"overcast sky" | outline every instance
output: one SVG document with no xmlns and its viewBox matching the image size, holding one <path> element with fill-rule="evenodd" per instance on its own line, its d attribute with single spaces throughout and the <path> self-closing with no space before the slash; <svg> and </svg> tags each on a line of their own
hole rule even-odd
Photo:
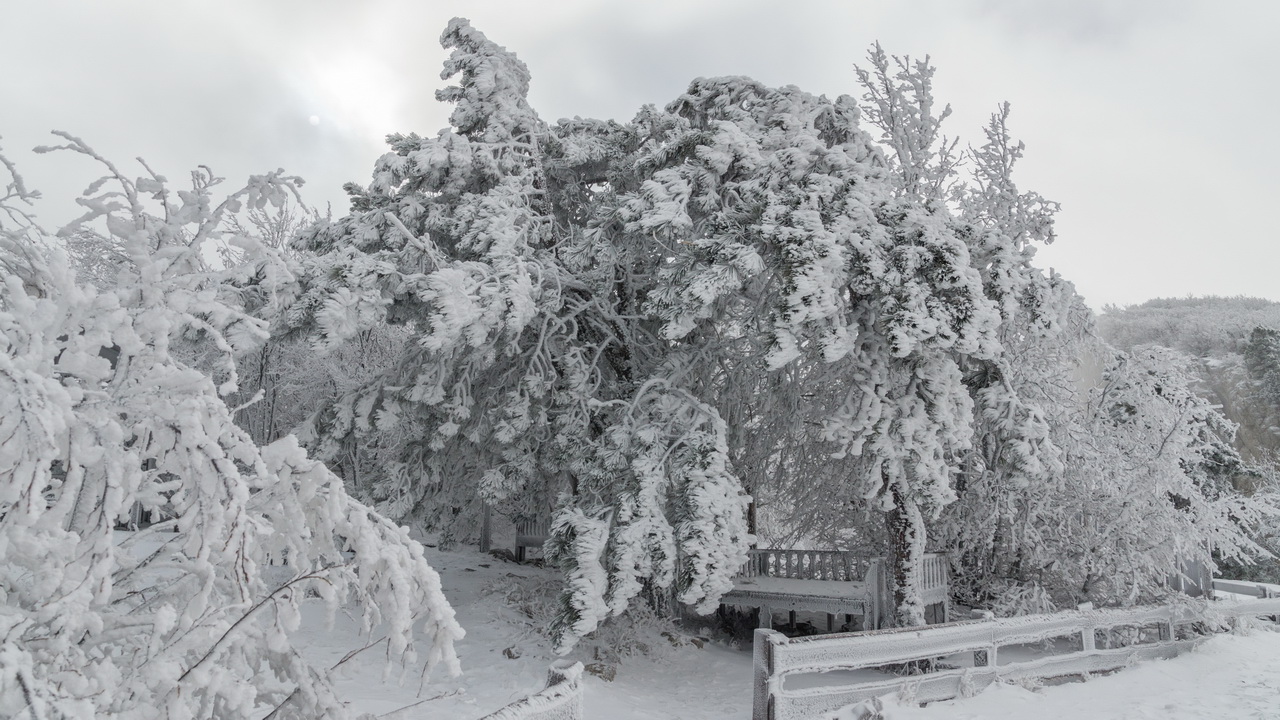
<svg viewBox="0 0 1280 720">
<path fill-rule="evenodd" d="M 573 115 L 629 120 L 642 104 L 667 104 L 696 76 L 747 75 L 772 85 L 794 84 L 813 93 L 858 95 L 853 68 L 877 39 L 889 53 L 933 56 L 936 95 L 955 109 L 946 131 L 978 144 L 983 123 L 1002 100 L 1013 103 L 1012 131 L 1028 145 L 1018 183 L 1062 204 L 1058 243 L 1041 251 L 1039 262 L 1073 280 L 1091 306 L 1137 303 L 1153 297 L 1244 294 L 1280 300 L 1280 232 L 1272 218 L 1280 207 L 1280 95 L 1280 3 L 1170 0 L 933 0 L 864 2 L 860 0 L 650 0 L 628 3 L 593 0 L 443 2 L 436 0 L 8 1 L 0 19 L 0 144 L 45 197 L 40 214 L 49 225 L 70 216 L 69 198 L 98 176 L 82 159 L 31 154 L 53 128 L 71 131 L 126 168 L 137 155 L 174 181 L 200 163 L 239 184 L 250 174 L 282 167 L 307 179 L 304 199 L 345 214 L 343 181 L 366 183 L 387 132 L 436 133 L 450 110 L 433 99 L 444 54 L 437 40 L 449 18 L 460 14 L 531 67 L 531 103 L 548 122 Z"/>
</svg>

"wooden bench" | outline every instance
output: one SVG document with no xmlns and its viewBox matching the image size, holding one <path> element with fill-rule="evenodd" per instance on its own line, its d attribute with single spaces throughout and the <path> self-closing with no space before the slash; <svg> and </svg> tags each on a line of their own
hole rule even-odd
<svg viewBox="0 0 1280 720">
<path fill-rule="evenodd" d="M 515 555 L 518 562 L 526 562 L 526 550 L 530 548 L 541 549 L 548 538 L 550 524 L 549 520 L 540 520 L 538 521 L 521 521 L 516 523 Z"/>
<path fill-rule="evenodd" d="M 784 610 L 789 612 L 792 626 L 797 611 L 827 613 L 827 632 L 834 632 L 836 615 L 861 616 L 864 631 L 887 626 L 893 604 L 883 558 L 869 558 L 842 551 L 779 549 L 758 549 L 751 551 L 735 582 L 735 587 L 721 599 L 723 605 L 758 608 L 761 628 L 772 628 L 772 612 Z M 925 556 L 921 582 L 927 622 L 932 623 L 946 622 L 949 591 L 948 563 L 944 554 L 930 553 Z"/>
</svg>

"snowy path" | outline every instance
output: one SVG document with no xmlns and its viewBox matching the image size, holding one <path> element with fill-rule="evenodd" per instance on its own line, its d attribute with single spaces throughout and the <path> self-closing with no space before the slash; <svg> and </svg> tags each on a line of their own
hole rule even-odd
<svg viewBox="0 0 1280 720">
<path fill-rule="evenodd" d="M 1143 663 L 1109 676 L 1032 691 L 1015 686 L 997 684 L 975 698 L 931 704 L 928 708 L 903 707 L 891 702 L 885 708 L 885 720 L 1078 720 L 1131 720 L 1280 719 L 1280 633 L 1259 629 L 1246 636 L 1226 635 L 1212 638 L 1196 651 L 1171 660 Z"/>
<path fill-rule="evenodd" d="M 416 674 L 400 684 L 394 676 L 383 682 L 381 648 L 374 648 L 344 665 L 337 688 L 355 712 L 368 712 L 388 720 L 474 720 L 543 688 L 548 666 L 557 659 L 537 622 L 520 610 L 533 600 L 519 589 L 531 581 L 558 582 L 555 572 L 499 561 L 472 551 L 444 552 L 428 548 L 429 562 L 441 573 L 444 589 L 467 633 L 457 646 L 464 673 L 460 678 L 433 677 L 419 695 Z M 617 676 L 610 682 L 585 674 L 585 716 L 590 720 L 746 720 L 751 714 L 752 656 L 750 650 L 736 650 L 715 642 L 701 649 L 689 645 L 676 649 L 654 631 L 654 636 L 643 638 L 653 650 L 649 655 L 630 656 L 615 664 Z M 328 668 L 362 643 L 356 621 L 340 615 L 333 630 L 324 630 L 323 613 L 317 601 L 304 609 L 304 627 L 296 638 L 308 658 Z M 588 663 L 594 659 L 580 652 L 570 658 Z"/>
</svg>

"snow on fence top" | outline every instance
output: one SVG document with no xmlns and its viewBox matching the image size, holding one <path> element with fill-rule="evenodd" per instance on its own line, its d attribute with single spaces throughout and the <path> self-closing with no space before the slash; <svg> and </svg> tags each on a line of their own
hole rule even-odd
<svg viewBox="0 0 1280 720">
<path fill-rule="evenodd" d="M 792 638 L 767 629 L 756 630 L 753 720 L 800 720 L 896 691 L 923 703 L 972 695 L 995 681 L 1080 675 L 1122 668 L 1138 660 L 1172 657 L 1197 645 L 1203 638 L 1176 628 L 1228 617 L 1280 615 L 1280 599 L 1266 599 L 1200 610 L 1184 605 L 1108 610 L 1075 611 L 992 620 L 977 620 L 922 627 Z M 1070 650 L 1050 655 L 1034 652 L 1026 646 L 1061 639 Z M 812 687 L 816 673 L 823 675 L 828 684 Z M 834 676 L 847 678 L 843 685 L 829 684 Z"/>
<path fill-rule="evenodd" d="M 1234 580 L 1212 579 L 1212 590 L 1262 598 L 1273 598 L 1280 597 L 1280 587 L 1268 584 Z"/>
<path fill-rule="evenodd" d="M 580 662 L 556 661 L 549 670 L 546 688 L 538 693 L 515 702 L 479 720 L 583 720 L 583 702 L 581 676 L 584 668 Z"/>
</svg>

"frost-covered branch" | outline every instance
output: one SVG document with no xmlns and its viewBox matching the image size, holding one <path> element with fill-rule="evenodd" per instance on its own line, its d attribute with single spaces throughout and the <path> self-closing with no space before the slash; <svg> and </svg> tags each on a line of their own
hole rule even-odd
<svg viewBox="0 0 1280 720">
<path fill-rule="evenodd" d="M 219 241 L 223 218 L 241 201 L 261 208 L 291 182 L 278 174 L 263 176 L 219 204 L 211 202 L 212 174 L 206 170 L 177 205 L 167 202 L 163 180 L 155 175 L 132 182 L 80 140 L 65 134 L 70 149 L 107 164 L 109 185 L 97 184 L 82 202 L 90 211 L 63 234 L 76 232 L 92 219 L 128 251 L 114 285 L 95 288 L 78 284 L 59 251 L 15 242 L 16 232 L 44 237 L 35 226 L 5 227 L 0 246 L 0 620 L 0 712 L 17 713 L 25 707 L 69 717 L 177 718 L 257 715 L 275 707 L 288 717 L 343 718 L 347 712 L 325 677 L 307 666 L 291 648 L 301 600 L 314 591 L 334 610 L 348 601 L 362 609 L 368 629 L 380 624 L 390 639 L 390 660 L 413 664 L 425 645 L 425 665 L 458 671 L 452 643 L 462 634 L 420 547 L 401 529 L 348 497 L 337 477 L 305 454 L 291 437 L 261 449 L 235 423 L 212 377 L 178 359 L 172 350 L 187 330 L 198 331 L 227 362 L 225 372 L 234 382 L 233 352 L 259 342 L 266 330 L 237 300 L 232 271 L 213 271 L 200 261 L 202 246 Z M 115 528 L 137 506 L 167 520 L 126 539 Z M 291 581 L 276 585 L 262 569 L 284 559 L 296 573 Z M 149 214 L 145 195 L 164 203 L 163 214 Z M 281 704 L 294 688 L 302 689 L 291 704 Z"/>
</svg>

